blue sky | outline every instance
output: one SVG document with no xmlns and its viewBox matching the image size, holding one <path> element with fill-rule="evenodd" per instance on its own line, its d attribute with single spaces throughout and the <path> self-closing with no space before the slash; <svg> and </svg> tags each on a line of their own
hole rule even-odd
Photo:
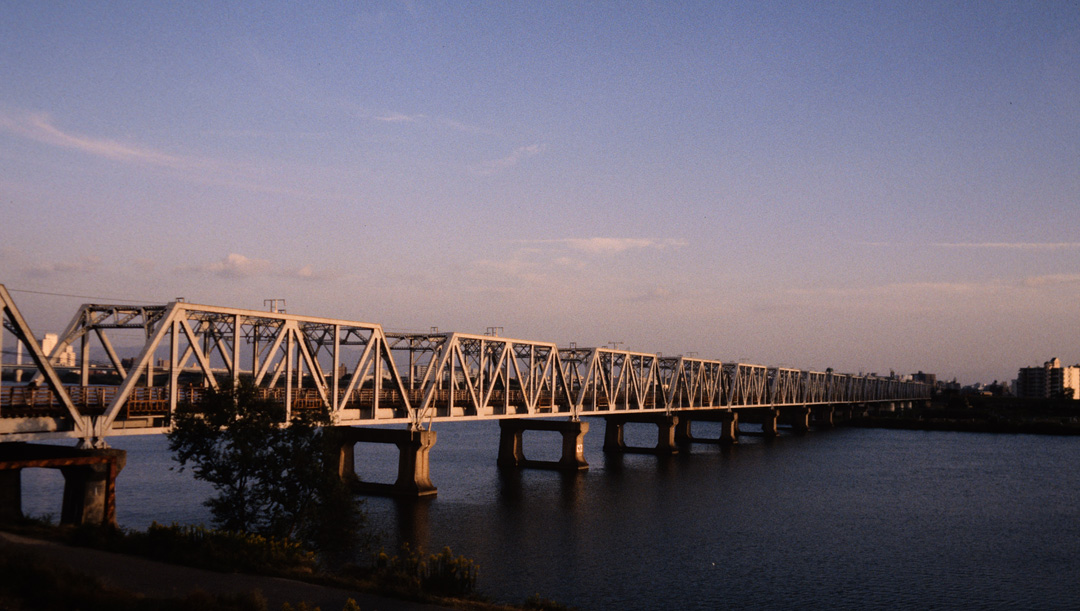
<svg viewBox="0 0 1080 611">
<path fill-rule="evenodd" d="M 455 330 L 473 332 L 500 325 L 508 336 L 593 346 L 619 340 L 630 349 L 842 371 L 930 371 L 966 382 L 1013 378 L 1019 366 L 1080 357 L 1080 2 L 774 2 L 606 3 L 505 2 L 237 3 L 64 3 L 0 2 L 0 275 L 39 334 L 60 329 L 84 299 L 165 302 L 181 296 L 195 302 L 262 309 L 263 298 L 286 298 L 290 312 L 382 323 L 389 330 Z"/>
</svg>

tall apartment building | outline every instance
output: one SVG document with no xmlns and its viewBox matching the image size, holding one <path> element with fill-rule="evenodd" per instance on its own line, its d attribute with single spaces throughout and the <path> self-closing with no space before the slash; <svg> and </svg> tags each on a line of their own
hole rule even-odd
<svg viewBox="0 0 1080 611">
<path fill-rule="evenodd" d="M 76 354 L 74 349 L 70 344 L 64 348 L 55 364 L 64 367 L 74 367 L 76 364 Z M 46 333 L 40 344 L 42 350 L 46 355 L 50 354 L 58 342 L 58 335 L 51 333 Z"/>
<path fill-rule="evenodd" d="M 1064 368 L 1058 358 L 1053 358 L 1039 367 L 1020 368 L 1016 382 L 1016 396 L 1022 398 L 1047 398 L 1064 396 L 1073 399 L 1080 399 L 1080 364 Z"/>
</svg>

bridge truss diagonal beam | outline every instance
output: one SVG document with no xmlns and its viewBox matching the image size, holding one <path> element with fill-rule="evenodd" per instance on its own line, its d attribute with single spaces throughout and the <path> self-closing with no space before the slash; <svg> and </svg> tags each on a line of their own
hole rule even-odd
<svg viewBox="0 0 1080 611">
<path fill-rule="evenodd" d="M 57 428 L 70 428 L 75 435 L 83 436 L 87 430 L 85 420 L 61 381 L 52 363 L 42 348 L 5 286 L 0 283 L 0 305 L 3 311 L 0 320 L 0 363 L 2 363 L 3 328 L 8 329 L 12 334 L 27 350 L 31 359 L 55 400 L 59 403 L 66 415 L 59 418 L 47 418 L 54 421 L 51 425 Z M 2 394 L 2 375 L 0 375 L 0 397 Z"/>
</svg>

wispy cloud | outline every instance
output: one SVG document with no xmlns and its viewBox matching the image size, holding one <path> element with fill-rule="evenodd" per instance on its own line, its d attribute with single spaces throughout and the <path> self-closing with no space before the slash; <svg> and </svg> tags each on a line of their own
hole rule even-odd
<svg viewBox="0 0 1080 611">
<path fill-rule="evenodd" d="M 85 256 L 74 260 L 59 261 L 36 264 L 27 269 L 24 275 L 29 278 L 39 279 L 56 275 L 71 274 L 86 274 L 95 272 L 99 269 L 101 262 L 100 258 L 93 256 Z"/>
<path fill-rule="evenodd" d="M 1024 279 L 1023 284 L 1028 287 L 1037 287 L 1072 284 L 1080 284 L 1080 274 L 1051 274 L 1047 275 L 1034 276 Z"/>
<path fill-rule="evenodd" d="M 908 310 L 935 311 L 941 310 L 944 304 L 964 304 L 968 306 L 997 309 L 1030 303 L 1034 299 L 1048 304 L 1061 302 L 1061 298 L 1080 285 L 1080 272 L 1032 276 L 1021 278 L 993 278 L 982 280 L 927 282 L 902 282 L 863 286 L 843 287 L 829 286 L 785 289 L 782 294 L 799 304 L 826 305 L 845 309 L 849 308 L 904 309 Z"/>
<path fill-rule="evenodd" d="M 395 112 L 390 112 L 371 116 L 372 119 L 379 121 L 391 123 L 409 123 L 418 121 L 426 118 L 426 115 L 422 114 L 409 115 Z"/>
<path fill-rule="evenodd" d="M 130 162 L 173 168 L 192 167 L 193 161 L 181 157 L 133 144 L 108 139 L 96 138 L 63 130 L 55 125 L 51 117 L 46 113 L 28 113 L 17 115 L 0 112 L 0 129 L 42 143 L 119 161 Z"/>
<path fill-rule="evenodd" d="M 654 303 L 658 302 L 665 303 L 670 303 L 676 299 L 676 295 L 671 289 L 663 287 L 655 287 L 651 289 L 632 297 L 631 301 L 639 303 Z"/>
<path fill-rule="evenodd" d="M 524 244 L 552 245 L 564 247 L 572 250 L 591 254 L 608 255 L 621 253 L 626 251 L 647 249 L 660 250 L 685 247 L 686 241 L 675 239 L 629 238 L 595 237 L 590 238 L 573 238 L 523 241 Z"/>
<path fill-rule="evenodd" d="M 208 274 L 227 279 L 238 279 L 262 276 L 269 276 L 308 280 L 321 278 L 322 274 L 317 273 L 309 264 L 297 269 L 275 267 L 269 260 L 249 257 L 236 253 L 230 253 L 221 260 L 202 264 L 177 268 L 183 272 Z"/>
<path fill-rule="evenodd" d="M 225 278 L 244 278 L 263 274 L 270 269 L 270 261 L 263 259 L 251 258 L 235 253 L 231 253 L 222 260 L 201 265 L 194 268 L 196 270 L 210 273 Z"/>
<path fill-rule="evenodd" d="M 1080 249 L 1080 242 L 936 242 L 925 245 L 931 247 L 955 249 L 983 249 L 1031 251 L 1068 250 Z M 871 247 L 908 247 L 919 246 L 921 244 L 888 242 L 857 242 L 856 245 Z"/>
<path fill-rule="evenodd" d="M 47 113 L 13 113 L 0 109 L 0 132 L 5 132 L 50 146 L 77 151 L 89 155 L 138 166 L 156 168 L 163 172 L 171 172 L 197 184 L 222 186 L 254 193 L 286 194 L 298 197 L 312 197 L 312 190 L 301 187 L 294 188 L 281 184 L 281 180 L 267 180 L 266 176 L 270 173 L 265 164 L 249 164 L 233 161 L 170 154 L 140 145 L 103 138 L 94 138 L 58 127 Z M 278 177 L 284 177 L 287 173 L 281 172 Z"/>
<path fill-rule="evenodd" d="M 1080 242 L 1049 242 L 1043 243 L 1021 242 L 980 242 L 976 243 L 934 243 L 933 246 L 949 248 L 997 249 L 1020 250 L 1063 250 L 1080 249 Z"/>
<path fill-rule="evenodd" d="M 522 146 L 515 149 L 508 155 L 500 159 L 489 161 L 474 168 L 474 173 L 481 175 L 491 175 L 512 167 L 516 166 L 524 160 L 535 156 L 543 152 L 544 148 L 543 144 L 530 144 L 532 145 Z"/>
</svg>

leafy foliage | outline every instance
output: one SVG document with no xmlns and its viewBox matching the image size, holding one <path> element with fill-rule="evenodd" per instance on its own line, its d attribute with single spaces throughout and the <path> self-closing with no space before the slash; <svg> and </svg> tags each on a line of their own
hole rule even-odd
<svg viewBox="0 0 1080 611">
<path fill-rule="evenodd" d="M 400 555 L 390 556 L 384 552 L 377 554 L 375 561 L 375 576 L 382 587 L 390 591 L 402 593 L 422 592 L 429 595 L 468 598 L 476 595 L 477 568 L 473 561 L 463 556 L 454 556 L 450 548 L 446 547 L 438 554 L 433 554 L 426 557 L 419 551 L 413 551 L 408 544 L 403 544 Z"/>
<path fill-rule="evenodd" d="M 330 556 L 339 555 L 360 542 L 359 533 L 364 520 L 355 501 L 332 467 L 323 427 L 329 424 L 328 414 L 318 410 L 297 410 L 286 427 L 284 407 L 275 402 L 260 399 L 250 381 L 243 380 L 238 385 L 224 384 L 219 391 L 209 390 L 200 403 L 185 405 L 178 409 L 168 436 L 170 448 L 181 469 L 190 468 L 196 478 L 210 483 L 218 494 L 206 501 L 216 526 L 227 531 L 252 533 L 282 539 L 300 539 Z"/>
</svg>

